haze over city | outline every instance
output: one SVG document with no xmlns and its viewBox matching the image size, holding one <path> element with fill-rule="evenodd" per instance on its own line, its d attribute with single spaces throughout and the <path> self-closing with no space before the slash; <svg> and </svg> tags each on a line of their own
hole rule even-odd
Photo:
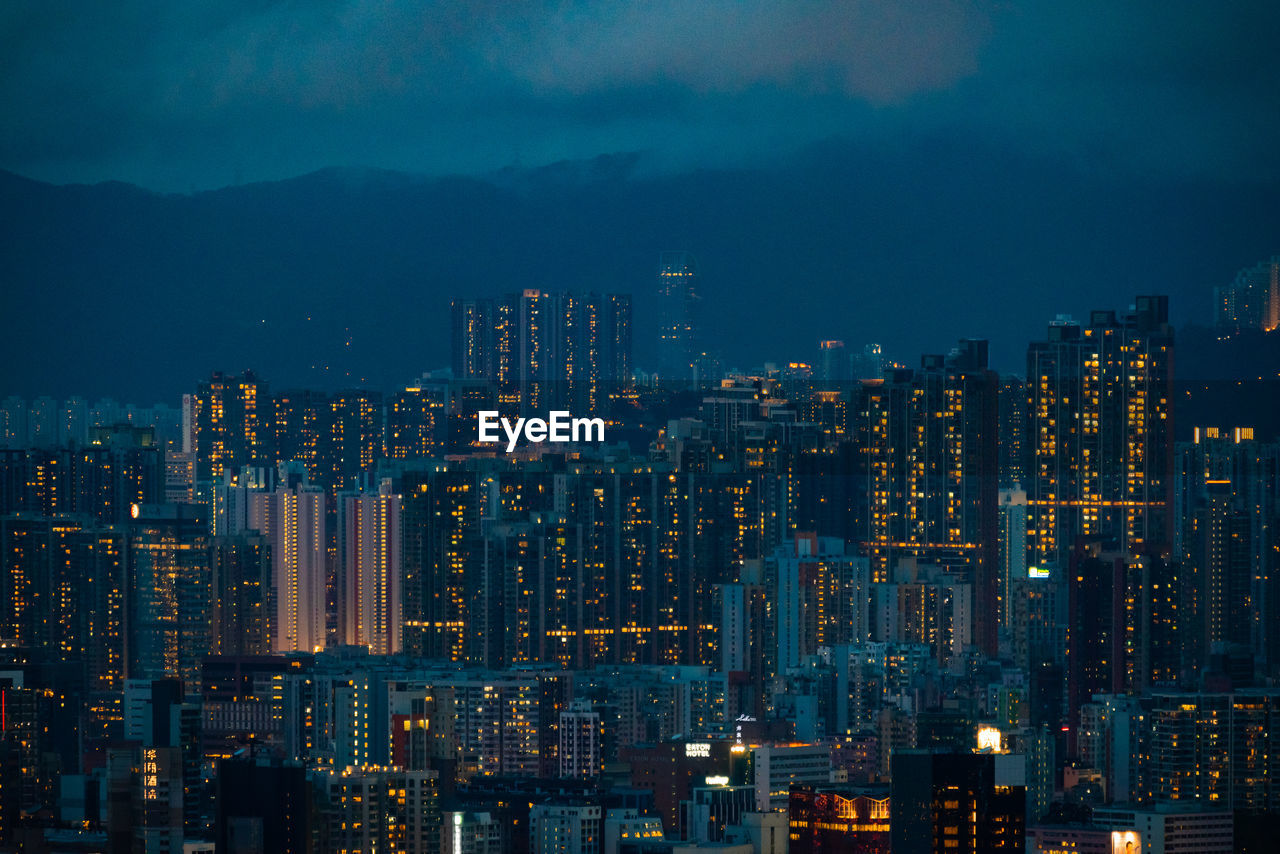
<svg viewBox="0 0 1280 854">
<path fill-rule="evenodd" d="M 876 341 L 903 361 L 961 335 L 991 338 L 996 365 L 1020 371 L 1022 344 L 1056 315 L 1123 301 L 1134 288 L 1170 294 L 1174 325 L 1209 324 L 1211 289 L 1272 251 L 1279 226 L 1277 135 L 1279 61 L 1266 37 L 1278 14 L 1269 4 L 1073 4 L 1065 8 L 939 4 L 693 4 L 421 7 L 414 3 L 228 4 L 197 9 L 129 2 L 68 15 L 56 5 L 12 4 L 2 11 L 0 169 L 60 187 L 35 186 L 5 176 L 0 211 L 6 333 L 0 347 L 0 391 L 137 397 L 146 385 L 170 398 L 210 364 L 253 368 L 289 384 L 360 382 L 387 389 L 448 361 L 442 339 L 423 333 L 454 297 L 519 287 L 651 290 L 657 252 L 678 247 L 699 253 L 706 299 L 723 322 L 707 330 L 731 365 L 804 358 L 820 338 Z M 637 324 L 654 330 L 647 300 L 637 299 Z M 641 364 L 652 359 L 645 339 L 637 339 Z"/>
</svg>

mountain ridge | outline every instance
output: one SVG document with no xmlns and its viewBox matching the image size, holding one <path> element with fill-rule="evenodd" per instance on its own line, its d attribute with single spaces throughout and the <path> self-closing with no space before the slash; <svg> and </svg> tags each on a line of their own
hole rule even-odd
<svg viewBox="0 0 1280 854">
<path fill-rule="evenodd" d="M 116 182 L 60 186 L 0 173 L 0 264 L 6 285 L 0 298 L 0 393 L 172 398 L 215 369 L 253 368 L 276 385 L 331 387 L 358 383 L 389 389 L 448 361 L 448 299 L 535 288 L 622 291 L 634 293 L 636 364 L 650 363 L 655 322 L 651 302 L 659 250 L 688 248 L 701 262 L 709 346 L 723 351 L 729 364 L 748 367 L 766 359 L 811 359 L 821 338 L 881 343 L 892 357 L 913 365 L 921 352 L 946 352 L 959 337 L 991 337 L 996 368 L 1019 371 L 1025 347 L 1055 314 L 1127 306 L 1138 293 L 1169 292 L 1177 325 L 1207 317 L 1212 286 L 1275 251 L 1280 225 L 1275 186 L 1194 185 L 1081 172 L 1068 164 L 1025 160 L 961 141 L 929 139 L 893 151 L 831 141 L 789 161 L 758 167 L 651 172 L 638 152 L 474 175 L 429 176 L 392 170 L 332 167 L 292 178 L 182 194 L 163 194 Z"/>
</svg>

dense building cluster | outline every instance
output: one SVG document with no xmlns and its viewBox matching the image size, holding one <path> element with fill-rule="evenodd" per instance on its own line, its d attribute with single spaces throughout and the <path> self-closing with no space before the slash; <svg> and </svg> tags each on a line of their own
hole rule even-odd
<svg viewBox="0 0 1280 854">
<path fill-rule="evenodd" d="M 910 368 L 884 361 L 878 347 L 822 341 L 814 360 L 715 374 L 699 334 L 697 264 L 684 252 L 660 260 L 661 370 L 641 375 L 632 367 L 630 296 L 532 292 L 452 304 L 452 370 L 430 373 L 399 391 L 278 389 L 253 374 L 212 374 L 170 411 L 8 399 L 0 465 L 0 842 L 63 851 L 408 852 L 822 852 L 1024 851 L 1227 851 L 1280 814 L 1280 588 L 1280 443 L 1241 425 L 1201 425 L 1175 441 L 1174 338 L 1164 297 L 1139 296 L 1129 312 L 1095 311 L 1084 325 L 1060 317 L 1028 348 L 1025 376 L 1001 376 L 989 367 L 986 341 L 967 340 Z M 502 448 L 476 442 L 476 413 L 539 414 L 558 407 L 606 419 L 606 441 Z"/>
<path fill-rule="evenodd" d="M 1280 328 L 1280 255 L 1241 270 L 1231 284 L 1214 289 L 1214 328 L 1220 338 L 1231 337 L 1247 331 L 1272 332 Z"/>
</svg>

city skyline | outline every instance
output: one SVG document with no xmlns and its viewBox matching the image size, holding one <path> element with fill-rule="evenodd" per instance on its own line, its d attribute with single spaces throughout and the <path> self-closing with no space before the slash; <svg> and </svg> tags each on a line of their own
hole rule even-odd
<svg viewBox="0 0 1280 854">
<path fill-rule="evenodd" d="M 698 269 L 687 255 L 662 255 L 654 283 L 679 325 L 653 332 L 673 356 L 674 378 L 634 370 L 631 295 L 527 289 L 498 298 L 457 300 L 439 322 L 458 371 L 424 376 L 397 391 L 281 388 L 254 372 L 212 372 L 172 407 L 4 398 L 0 458 L 0 647 L 16 651 L 10 688 L 23 730 L 20 802 L 74 808 L 46 793 L 58 774 L 38 768 L 38 744 L 80 780 L 166 805 L 134 823 L 110 814 L 101 826 L 155 839 L 233 835 L 219 810 L 256 811 L 223 788 L 219 770 L 318 793 L 320 806 L 252 832 L 319 833 L 319 851 L 409 836 L 426 852 L 467 826 L 493 851 L 521 840 L 467 811 L 506 787 L 529 787 L 529 844 L 572 836 L 590 853 L 607 815 L 656 839 L 724 841 L 755 822 L 786 822 L 802 845 L 812 810 L 866 811 L 856 842 L 878 852 L 911 850 L 955 821 L 946 808 L 918 823 L 920 767 L 939 780 L 968 780 L 991 823 L 973 830 L 975 850 L 1018 850 L 1022 840 L 1064 833 L 1195 833 L 1242 839 L 1278 805 L 1256 776 L 1272 754 L 1265 723 L 1279 706 L 1277 510 L 1280 505 L 1280 435 L 1202 408 L 1177 415 L 1177 341 L 1167 296 L 1136 294 L 1129 309 L 1094 308 L 1081 323 L 1059 316 L 1025 342 L 1027 380 L 991 370 L 988 341 L 965 338 L 901 365 L 871 347 L 815 341 L 810 362 L 786 361 L 758 374 L 727 372 L 696 347 L 707 304 L 691 308 Z M 605 415 L 612 440 L 496 451 L 478 441 L 478 412 L 535 413 L 556 405 Z M 1201 784 L 1185 760 L 1151 747 L 1184 739 L 1191 726 L 1208 738 L 1253 738 L 1250 752 L 1210 758 L 1231 773 L 1229 787 Z M 1271 341 L 1268 263 L 1245 267 L 1243 307 L 1216 343 Z M 705 770 L 708 785 L 664 792 L 652 775 L 667 762 Z M 58 696 L 69 739 L 39 728 L 39 708 Z M 612 807 L 622 781 L 653 792 L 649 807 Z M 1106 826 L 1053 824 L 1079 800 Z M 420 793 L 387 814 L 374 808 L 401 786 Z M 1221 712 L 1212 727 L 1185 716 L 1187 702 Z M 1235 812 L 1182 805 L 1203 791 Z M 353 839 L 347 803 L 370 804 Z M 709 830 L 688 823 L 692 809 L 710 809 Z M 245 745 L 262 757 L 241 768 Z"/>
<path fill-rule="evenodd" d="M 654 0 L 645 4 L 362 1 L 67 4 L 0 5 L 0 663 L 0 854 L 1220 854 L 1272 852 L 1280 816 L 1280 203 L 1280 6 L 1255 0 L 1051 4 L 922 0 Z"/>
</svg>

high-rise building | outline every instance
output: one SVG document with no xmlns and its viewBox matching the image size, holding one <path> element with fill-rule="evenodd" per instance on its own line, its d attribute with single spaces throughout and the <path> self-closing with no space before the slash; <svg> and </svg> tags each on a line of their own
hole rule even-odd
<svg viewBox="0 0 1280 854">
<path fill-rule="evenodd" d="M 0 518 L 0 599 L 6 604 L 0 616 L 0 636 L 9 645 L 44 650 L 55 659 L 83 667 L 84 686 L 90 691 L 118 691 L 124 677 L 126 576 L 126 536 L 121 528 L 95 526 L 83 517 L 53 517 L 19 514 Z"/>
<path fill-rule="evenodd" d="M 1098 543 L 1079 542 L 1071 560 L 1068 573 L 1067 692 L 1071 745 L 1076 741 L 1079 708 L 1096 695 L 1150 692 L 1153 688 L 1193 683 L 1199 662 L 1194 660 L 1196 650 L 1194 594 L 1181 565 L 1153 555 L 1129 555 Z"/>
<path fill-rule="evenodd" d="M 1022 852 L 1024 848 L 1025 820 L 1025 758 L 1017 755 L 992 753 L 934 753 L 924 750 L 904 750 L 893 754 L 890 804 L 891 850 L 897 854 L 930 854 L 934 852 Z"/>
<path fill-rule="evenodd" d="M 218 762 L 216 777 L 217 794 L 216 799 L 215 842 L 219 851 L 235 851 L 241 854 L 306 854 L 313 850 L 313 799 L 304 767 L 299 763 L 250 757 Z"/>
<path fill-rule="evenodd" d="M 41 396 L 32 400 L 27 415 L 27 445 L 32 448 L 53 448 L 58 446 L 60 433 L 57 401 L 47 396 Z"/>
<path fill-rule="evenodd" d="M 184 818 L 186 807 L 182 754 L 178 747 L 145 747 L 114 750 L 108 765 L 108 784 L 113 790 L 108 822 L 109 836 L 120 835 L 128 843 L 111 849 L 153 852 L 175 852 L 184 849 Z"/>
<path fill-rule="evenodd" d="M 586 703 L 576 703 L 559 713 L 559 747 L 560 777 L 590 779 L 599 777 L 603 769 L 603 743 L 604 733 L 601 715 Z"/>
<path fill-rule="evenodd" d="M 832 538 L 820 538 L 810 533 L 800 533 L 791 547 L 781 547 L 765 561 L 766 579 L 772 581 L 777 643 L 776 667 L 778 675 L 801 664 L 804 657 L 816 654 L 820 647 L 865 642 L 871 638 L 869 603 L 871 599 L 869 560 L 845 554 L 845 542 Z"/>
<path fill-rule="evenodd" d="M 1150 738 L 1147 759 L 1147 781 L 1150 797 L 1158 802 L 1207 804 L 1222 810 L 1236 810 L 1248 813 L 1273 813 L 1280 808 L 1280 792 L 1273 783 L 1280 757 L 1272 738 L 1280 729 L 1280 696 L 1273 691 L 1239 691 L 1229 694 L 1154 694 L 1149 714 Z"/>
<path fill-rule="evenodd" d="M 392 460 L 409 460 L 442 456 L 445 447 L 446 435 L 445 409 L 447 402 L 447 393 L 440 394 L 438 389 L 413 386 L 391 396 L 386 405 L 385 457 Z"/>
<path fill-rule="evenodd" d="M 534 776 L 539 769 L 540 709 L 541 680 L 530 672 L 461 672 L 448 670 L 399 680 L 390 686 L 389 716 L 395 729 L 390 736 L 392 758 L 411 767 L 424 765 L 450 772 L 458 783 L 493 775 Z"/>
<path fill-rule="evenodd" d="M 327 455 L 328 471 L 322 470 L 319 483 L 334 492 L 357 488 L 360 475 L 371 470 L 382 454 L 384 445 L 384 412 L 381 392 L 362 390 L 349 390 L 336 392 L 329 400 L 330 413 Z"/>
<path fill-rule="evenodd" d="M 314 702 L 305 689 L 312 663 L 311 658 L 299 655 L 283 656 L 261 655 L 237 656 L 219 655 L 203 661 L 200 691 L 201 724 L 200 749 L 205 764 L 230 759 L 248 746 L 272 755 L 298 759 L 308 757 L 308 732 L 314 724 Z"/>
<path fill-rule="evenodd" d="M 658 356 L 658 373 L 661 378 L 677 382 L 689 382 L 695 380 L 695 363 L 701 353 L 701 302 L 697 261 L 691 253 L 682 251 L 667 251 L 660 254 L 657 286 L 659 319 Z"/>
<path fill-rule="evenodd" d="M 787 743 L 783 744 L 757 746 L 750 749 L 755 789 L 755 807 L 757 811 L 787 810 L 790 788 L 798 784 L 816 785 L 829 783 L 831 779 L 831 747 L 827 744 Z"/>
<path fill-rule="evenodd" d="M 1104 551 L 1098 543 L 1081 547 L 1073 554 L 1068 575 L 1069 605 L 1068 692 L 1070 707 L 1073 712 L 1096 694 L 1124 693 L 1126 683 L 1126 666 L 1125 601 L 1127 554 L 1115 551 Z"/>
<path fill-rule="evenodd" d="M 0 450 L 0 514 L 22 511 L 45 515 L 70 514 L 89 516 L 104 524 L 118 524 L 127 521 L 133 504 L 160 502 L 165 494 L 164 460 L 160 449 L 151 444 L 139 445 L 128 436 L 117 433 L 97 444 L 71 449 Z"/>
<path fill-rule="evenodd" d="M 1031 565 L 1065 564 L 1078 537 L 1113 539 L 1123 551 L 1161 553 L 1172 541 L 1172 378 L 1173 330 L 1169 324 L 1167 296 L 1139 296 L 1133 312 L 1119 316 L 1113 311 L 1094 311 L 1086 327 L 1064 319 L 1053 322 L 1046 341 L 1033 342 L 1028 350 L 1027 381 L 1029 401 L 1026 489 L 1028 494 Z"/>
<path fill-rule="evenodd" d="M 128 591 L 126 617 L 129 678 L 179 678 L 192 689 L 198 684 L 201 659 L 213 652 L 213 593 L 209 568 L 208 529 L 205 508 L 199 505 L 141 505 L 129 526 L 128 559 Z"/>
<path fill-rule="evenodd" d="M 1231 285 L 1214 288 L 1215 309 L 1214 314 L 1214 327 L 1220 338 L 1230 337 L 1246 330 L 1274 331 L 1280 327 L 1280 255 L 1250 267 L 1240 270 Z"/>
<path fill-rule="evenodd" d="M 272 446 L 276 461 L 300 462 L 305 468 L 310 482 L 327 487 L 334 468 L 332 460 L 332 416 L 328 396 L 320 391 L 302 389 L 282 391 L 270 397 L 271 408 Z"/>
<path fill-rule="evenodd" d="M 478 622 L 471 632 L 482 646 L 495 647 L 500 640 L 501 660 L 506 663 L 554 662 L 568 669 L 584 668 L 595 662 L 598 646 L 608 647 L 608 623 L 603 600 L 603 575 L 588 554 L 590 546 L 580 525 L 535 515 L 528 523 L 495 528 L 487 540 L 482 578 L 489 593 L 471 610 Z M 483 643 L 485 633 L 495 633 L 488 644 Z M 500 604 L 497 612 L 487 606 Z"/>
<path fill-rule="evenodd" d="M 497 368 L 496 302 L 492 299 L 476 298 L 472 299 L 454 299 L 451 304 L 451 366 L 454 379 L 495 379 Z"/>
<path fill-rule="evenodd" d="M 999 407 L 999 482 L 1002 489 L 1020 485 L 1026 478 L 1025 466 L 1027 402 L 1027 384 L 1022 378 L 1010 375 L 1001 376 L 998 395 Z"/>
<path fill-rule="evenodd" d="M 852 354 L 850 359 L 851 379 L 856 380 L 877 380 L 882 378 L 885 365 L 881 344 L 871 343 L 864 346 L 861 352 Z"/>
<path fill-rule="evenodd" d="M 320 771 L 313 774 L 323 798 L 321 809 L 326 850 L 354 852 L 400 852 L 404 854 L 435 854 L 440 851 L 440 814 L 435 771 L 410 771 L 394 767 L 352 767 L 339 772 Z"/>
<path fill-rule="evenodd" d="M 611 392 L 631 381 L 631 295 L 545 291 L 529 289 L 496 299 L 453 301 L 453 368 L 455 379 L 484 380 L 497 386 L 499 409 L 523 412 L 540 412 L 559 405 L 583 412 L 603 411 Z"/>
<path fill-rule="evenodd" d="M 343 494 L 339 496 L 339 568 L 337 588 L 338 634 L 343 644 L 367 647 L 373 654 L 384 655 L 400 652 L 402 643 L 404 566 L 402 532 L 403 521 L 401 496 L 391 493 L 389 482 L 384 482 L 377 493 Z"/>
<path fill-rule="evenodd" d="M 195 499 L 195 458 L 191 453 L 180 451 L 166 450 L 164 458 L 165 473 L 164 496 L 164 503 L 192 503 Z"/>
<path fill-rule="evenodd" d="M 503 826 L 498 816 L 490 812 L 479 812 L 453 811 L 442 814 L 442 823 L 441 851 L 456 854 L 504 854 Z"/>
<path fill-rule="evenodd" d="M 1215 427 L 1196 427 L 1191 443 L 1178 443 L 1174 485 L 1175 527 L 1174 553 L 1190 583 L 1183 606 L 1196 618 L 1198 639 L 1184 638 L 1199 661 L 1218 648 L 1246 649 L 1274 675 L 1280 672 L 1280 632 L 1275 628 L 1280 617 L 1280 534 L 1280 444 L 1256 441 L 1252 427 L 1221 430 Z"/>
<path fill-rule="evenodd" d="M 1234 815 L 1224 807 L 1215 808 L 1209 805 L 1161 803 L 1141 806 L 1123 805 L 1093 807 L 1091 819 L 1093 824 L 1108 829 L 1108 854 L 1121 851 L 1166 852 L 1194 851 L 1198 854 L 1231 854 L 1242 849 L 1235 846 Z M 1134 847 L 1126 848 L 1132 842 Z"/>
<path fill-rule="evenodd" d="M 79 447 L 88 443 L 90 427 L 88 402 L 82 397 L 72 397 L 63 401 L 59 414 L 59 421 L 58 428 L 59 432 L 57 444 L 61 447 Z"/>
<path fill-rule="evenodd" d="M 26 400 L 17 396 L 11 396 L 6 398 L 0 406 L 0 447 L 15 448 L 27 448 L 28 424 L 28 406 Z"/>
<path fill-rule="evenodd" d="M 533 805 L 529 814 L 531 854 L 597 854 L 601 850 L 602 830 L 602 808 L 599 804 L 585 803 L 563 803 L 550 802 Z"/>
<path fill-rule="evenodd" d="M 975 643 L 988 654 L 996 653 L 998 612 L 998 502 L 997 375 L 987 368 L 987 341 L 966 340 L 948 356 L 926 355 L 919 370 L 890 368 L 883 382 L 863 383 L 855 407 L 857 441 L 865 448 L 866 488 L 860 539 L 871 559 L 874 580 L 888 581 L 890 569 L 902 558 L 919 558 L 968 575 L 974 591 Z"/>
<path fill-rule="evenodd" d="M 610 293 L 602 295 L 602 330 L 600 337 L 602 379 L 613 387 L 630 387 L 633 377 L 634 367 L 632 363 L 633 343 L 632 308 L 632 295 L 627 293 Z"/>
<path fill-rule="evenodd" d="M 459 662 L 470 661 L 469 635 L 480 619 L 471 615 L 477 594 L 484 594 L 477 566 L 480 550 L 480 522 L 482 503 L 487 495 L 473 473 L 462 470 L 441 470 L 408 473 L 403 480 L 404 546 L 403 610 L 404 618 L 403 640 L 408 653 Z"/>
<path fill-rule="evenodd" d="M 1147 798 L 1145 777 L 1148 733 L 1147 714 L 1138 696 L 1099 694 L 1080 707 L 1080 724 L 1076 741 L 1079 758 L 1084 766 L 1102 772 L 1108 803 L 1135 803 Z"/>
<path fill-rule="evenodd" d="M 835 383 L 849 380 L 851 376 L 851 362 L 846 350 L 844 342 L 839 340 L 824 340 L 819 342 L 819 358 L 817 366 L 817 379 L 827 383 Z"/>
<path fill-rule="evenodd" d="M 209 380 L 200 384 L 192 400 L 191 429 L 192 452 L 196 455 L 196 481 L 210 483 L 221 480 L 224 472 L 244 466 L 268 464 L 272 440 L 270 428 L 272 415 L 267 394 L 267 386 L 250 371 L 246 371 L 240 376 L 228 376 L 215 371 Z"/>
<path fill-rule="evenodd" d="M 177 810 L 181 817 L 178 823 L 191 832 L 201 827 L 205 795 L 201 765 L 199 738 L 201 711 L 199 704 L 184 702 L 181 679 L 127 679 L 123 693 L 125 739 L 141 746 L 142 761 L 140 771 L 144 791 L 151 786 L 161 787 L 153 796 L 163 801 L 167 787 L 169 800 L 165 807 Z M 171 750 L 174 765 L 165 769 L 166 752 Z M 160 771 L 152 770 L 158 757 Z"/>
<path fill-rule="evenodd" d="M 213 609 L 213 653 L 222 656 L 267 655 L 273 650 L 275 612 L 270 541 L 266 537 L 249 534 L 239 534 L 232 536 L 215 536 L 210 539 L 210 566 L 212 575 Z"/>
<path fill-rule="evenodd" d="M 1011 594 L 1014 582 L 1018 579 L 1026 578 L 1028 574 L 1027 553 L 1027 498 L 1024 490 L 1015 487 L 999 490 L 999 596 L 1001 626 L 1009 627 L 1013 613 Z"/>
<path fill-rule="evenodd" d="M 264 607 L 270 608 L 271 651 L 278 653 L 298 651 L 313 652 L 325 646 L 325 602 L 327 545 L 325 495 L 321 489 L 309 486 L 302 479 L 290 485 L 281 485 L 273 491 L 259 491 L 244 487 L 230 488 L 245 506 L 244 529 L 233 523 L 226 533 L 234 534 L 247 529 L 261 534 L 267 541 L 270 557 L 270 595 L 264 597 Z"/>
<path fill-rule="evenodd" d="M 318 391 L 302 389 L 281 392 L 270 399 L 272 450 L 274 459 L 280 462 L 300 461 L 306 468 L 310 482 L 330 491 L 357 488 L 361 474 L 369 471 L 385 451 L 385 417 L 381 393 L 364 390 L 344 390 L 329 395 Z"/>
</svg>

